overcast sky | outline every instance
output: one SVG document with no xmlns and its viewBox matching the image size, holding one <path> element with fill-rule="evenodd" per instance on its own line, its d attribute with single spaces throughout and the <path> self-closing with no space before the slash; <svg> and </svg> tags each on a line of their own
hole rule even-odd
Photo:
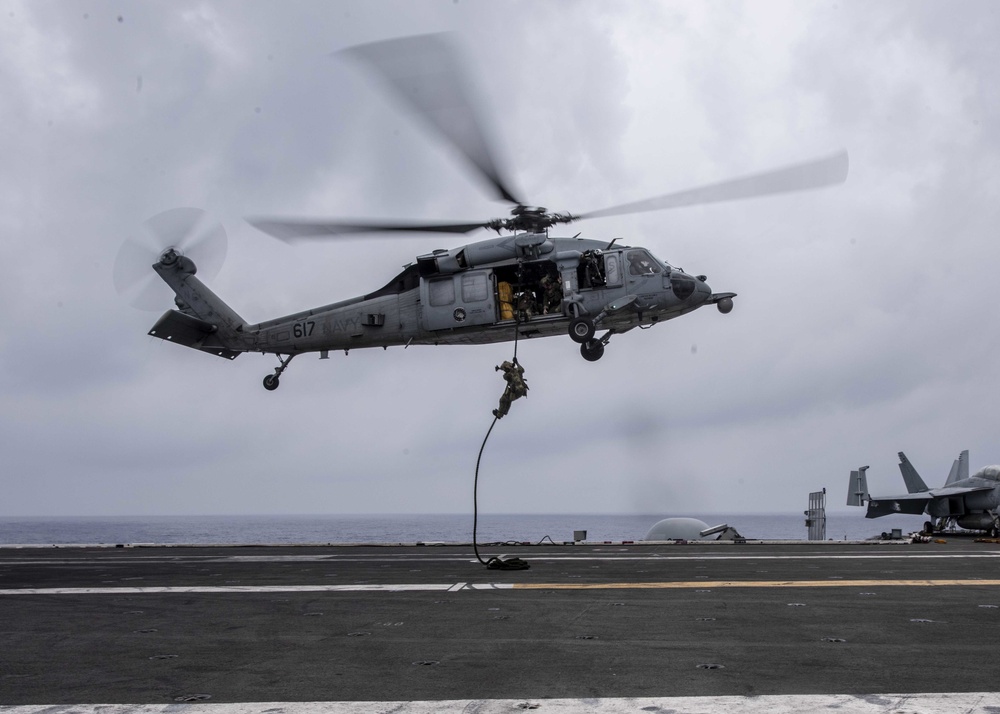
<svg viewBox="0 0 1000 714">
<path fill-rule="evenodd" d="M 273 393 L 260 385 L 277 360 L 251 353 L 231 362 L 146 336 L 160 313 L 137 311 L 116 293 L 111 275 L 118 248 L 149 217 L 175 206 L 200 206 L 225 225 L 230 240 L 227 261 L 210 286 L 250 323 L 373 291 L 419 254 L 485 237 L 436 236 L 288 246 L 251 228 L 243 217 L 262 215 L 481 220 L 507 215 L 453 151 L 427 132 L 358 65 L 331 53 L 356 44 L 416 33 L 454 30 L 513 181 L 531 203 L 581 213 L 848 149 L 852 166 L 846 185 L 822 191 L 584 222 L 554 232 L 637 245 L 739 297 L 729 316 L 708 307 L 669 323 L 615 337 L 600 362 L 586 363 L 568 336 L 519 344 L 530 391 L 496 427 L 482 457 L 480 506 L 485 512 L 686 514 L 801 511 L 810 491 L 828 488 L 830 508 L 844 508 L 849 470 L 867 464 L 873 493 L 903 492 L 895 452 L 903 450 L 930 485 L 941 485 L 961 449 L 970 449 L 972 469 L 1000 461 L 996 394 L 1000 393 L 1000 323 L 996 296 L 1000 216 L 1000 4 L 993 2 L 487 2 L 470 0 L 319 2 L 62 2 L 0 0 L 0 392 L 1 516 L 44 515 L 470 512 L 474 463 L 504 383 L 493 366 L 510 356 L 512 345 L 394 348 L 298 357 Z"/>
</svg>

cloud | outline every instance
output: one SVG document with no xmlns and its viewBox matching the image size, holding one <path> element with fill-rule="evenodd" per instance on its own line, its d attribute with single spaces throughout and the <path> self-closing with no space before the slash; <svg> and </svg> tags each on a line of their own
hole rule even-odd
<svg viewBox="0 0 1000 714">
<path fill-rule="evenodd" d="M 641 246 L 739 296 L 730 316 L 707 308 L 656 328 L 614 336 L 601 362 L 585 363 L 568 337 L 519 344 L 531 391 L 497 426 L 484 452 L 480 506 L 491 512 L 624 512 L 799 511 L 808 492 L 826 486 L 835 494 L 860 462 L 892 490 L 898 449 L 942 478 L 958 450 L 969 447 L 975 464 L 994 462 L 995 306 L 998 145 L 989 128 L 997 112 L 997 10 L 992 3 L 967 3 L 960 17 L 935 3 L 756 4 L 438 3 L 247 5 L 239 11 L 192 2 L 118 7 L 14 3 L 0 24 L 5 160 L 0 175 L 0 401 L 0 448 L 6 456 L 4 515 L 308 512 L 466 512 L 476 456 L 503 385 L 492 366 L 509 357 L 512 345 L 396 348 L 296 358 L 274 394 L 259 385 L 276 360 L 249 354 L 229 362 L 145 336 L 158 315 L 135 312 L 115 296 L 110 275 L 118 245 L 148 217 L 173 206 L 198 205 L 226 224 L 229 259 L 211 287 L 251 322 L 373 291 L 420 254 L 459 243 L 447 236 L 286 246 L 250 228 L 244 215 L 472 220 L 506 216 L 455 155 L 337 49 L 399 35 L 452 30 L 462 45 L 512 181 L 530 200 L 560 211 L 587 211 L 800 161 L 846 147 L 852 156 L 849 182 L 838 189 L 579 223 L 569 232 Z"/>
</svg>

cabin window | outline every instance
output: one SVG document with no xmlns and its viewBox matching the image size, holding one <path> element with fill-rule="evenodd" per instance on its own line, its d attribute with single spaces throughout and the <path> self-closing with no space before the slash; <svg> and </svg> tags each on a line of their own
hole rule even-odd
<svg viewBox="0 0 1000 714">
<path fill-rule="evenodd" d="M 486 273 L 479 272 L 462 276 L 462 300 L 466 303 L 483 301 L 488 299 L 489 289 L 488 277 Z"/>
<path fill-rule="evenodd" d="M 430 305 L 434 307 L 452 305 L 455 301 L 455 287 L 453 279 L 449 278 L 430 281 L 428 287 Z"/>
<path fill-rule="evenodd" d="M 614 253 L 606 253 L 604 257 L 605 262 L 606 284 L 612 286 L 621 284 L 621 277 L 619 269 L 619 264 L 618 255 Z"/>
</svg>

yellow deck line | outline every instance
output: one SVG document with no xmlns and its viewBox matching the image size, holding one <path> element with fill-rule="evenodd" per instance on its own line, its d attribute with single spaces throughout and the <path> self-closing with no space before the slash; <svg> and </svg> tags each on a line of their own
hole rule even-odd
<svg viewBox="0 0 1000 714">
<path fill-rule="evenodd" d="M 883 579 L 847 580 L 766 581 L 689 581 L 667 582 L 597 583 L 513 583 L 513 589 L 563 589 L 567 590 L 590 589 L 711 589 L 734 588 L 804 588 L 827 587 L 869 587 L 902 586 L 932 587 L 941 586 L 1000 586 L 1000 580 L 992 579 L 977 579 L 893 580 Z"/>
</svg>

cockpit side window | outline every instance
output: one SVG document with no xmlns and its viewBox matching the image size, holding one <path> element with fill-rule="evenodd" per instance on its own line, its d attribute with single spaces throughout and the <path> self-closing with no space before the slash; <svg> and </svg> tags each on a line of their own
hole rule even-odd
<svg viewBox="0 0 1000 714">
<path fill-rule="evenodd" d="M 658 263 L 647 251 L 634 249 L 627 252 L 627 257 L 629 268 L 629 274 L 633 276 L 652 275 L 659 274 L 663 271 Z"/>
</svg>

